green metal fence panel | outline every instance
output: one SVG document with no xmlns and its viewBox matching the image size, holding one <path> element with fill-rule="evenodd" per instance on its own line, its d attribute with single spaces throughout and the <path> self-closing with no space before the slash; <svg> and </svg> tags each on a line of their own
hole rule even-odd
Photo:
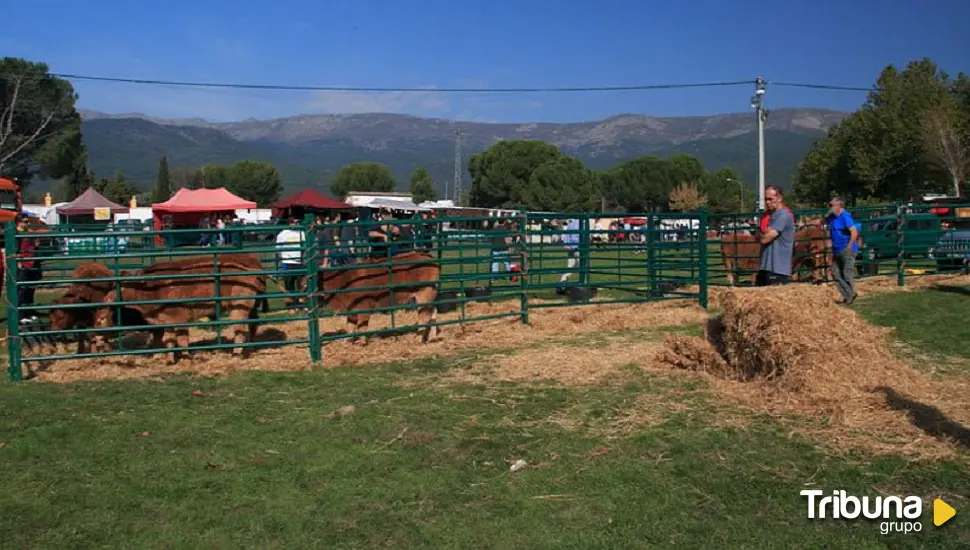
<svg viewBox="0 0 970 550">
<path fill-rule="evenodd" d="M 119 247 L 117 228 L 74 226 L 52 227 L 44 234 L 17 234 L 12 223 L 6 225 L 7 346 L 10 379 L 22 379 L 24 367 L 62 359 L 155 353 L 153 349 L 133 348 L 119 339 L 110 351 L 94 350 L 79 355 L 50 352 L 37 339 L 89 339 L 98 335 L 110 339 L 134 331 L 155 329 L 217 331 L 214 344 L 175 346 L 163 351 L 223 350 L 235 347 L 306 346 L 311 360 L 326 359 L 324 343 L 353 336 L 370 336 L 505 317 L 528 323 L 531 309 L 587 304 L 636 303 L 667 299 L 692 299 L 707 308 L 709 286 L 746 279 L 757 270 L 760 245 L 753 240 L 760 213 L 710 213 L 704 210 L 691 213 L 654 213 L 613 216 L 585 213 L 520 213 L 513 216 L 391 219 L 379 216 L 334 224 L 317 224 L 310 216 L 293 226 L 259 224 L 212 229 L 138 229 Z M 860 227 L 859 276 L 895 275 L 901 285 L 909 276 L 966 270 L 970 261 L 970 204 L 937 207 L 897 204 L 849 209 Z M 164 280 L 175 286 L 191 279 L 211 290 L 211 295 L 175 299 L 179 305 L 212 304 L 212 318 L 181 323 L 133 323 L 122 316 L 123 310 L 174 300 L 135 299 L 121 291 L 138 281 Z M 88 281 L 105 283 L 113 289 L 112 322 L 108 327 L 76 326 L 57 331 L 45 326 L 44 311 L 91 311 L 90 303 L 49 304 L 77 282 L 70 273 L 80 265 L 93 262 L 106 267 L 111 275 Z M 435 308 L 447 317 L 425 322 L 405 314 L 419 305 L 379 297 L 406 296 L 414 286 L 394 271 L 407 263 L 400 254 L 412 251 L 423 253 L 411 263 L 432 263 L 441 269 L 435 282 Z M 244 273 L 224 259 L 251 253 L 260 264 L 244 274 L 266 277 L 266 289 L 253 295 L 260 305 L 252 319 L 229 318 L 227 281 Z M 831 264 L 831 249 L 812 247 L 825 210 L 795 210 L 800 235 L 794 261 L 801 276 L 827 274 Z M 229 342 L 220 333 L 229 326 L 306 322 L 307 336 L 281 342 Z M 363 314 L 387 315 L 389 327 L 360 329 L 357 333 L 322 332 L 320 323 L 337 316 L 353 317 Z M 373 306 L 334 311 L 328 306 L 334 296 L 348 291 L 373 293 Z M 370 284 L 343 290 L 325 290 L 323 281 L 349 269 L 353 276 L 380 274 Z M 189 273 L 150 274 L 146 268 L 186 258 L 197 258 L 208 266 Z M 42 276 L 17 268 L 28 260 L 16 254 L 23 239 L 37 239 Z M 304 237 L 293 249 L 284 249 L 283 231 L 296 231 Z M 503 305 L 491 308 L 471 307 L 476 301 Z M 28 289 L 36 289 L 43 298 L 31 302 Z M 286 251 L 295 252 L 296 263 L 287 263 Z M 67 246 L 71 239 L 94 245 Z"/>
</svg>

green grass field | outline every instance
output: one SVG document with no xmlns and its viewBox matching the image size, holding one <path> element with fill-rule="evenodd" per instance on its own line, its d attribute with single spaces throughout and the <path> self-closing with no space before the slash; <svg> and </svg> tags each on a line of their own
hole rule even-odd
<svg viewBox="0 0 970 550">
<path fill-rule="evenodd" d="M 457 379 L 447 383 L 447 376 L 528 350 L 506 349 L 421 360 L 293 373 L 245 373 L 217 379 L 183 377 L 123 382 L 0 384 L 4 415 L 0 416 L 0 548 L 561 548 L 966 548 L 970 543 L 966 473 L 970 457 L 936 463 L 832 452 L 795 437 L 767 417 L 750 416 L 724 404 L 701 378 L 628 368 L 621 382 L 592 386 Z M 970 338 L 960 330 L 970 301 L 968 294 L 928 290 L 867 296 L 858 302 L 858 309 L 873 322 L 897 326 L 900 341 L 922 369 L 944 357 L 965 368 L 940 375 L 966 374 L 970 359 Z M 958 516 L 941 528 L 933 527 L 925 507 L 921 534 L 881 535 L 876 522 L 807 521 L 805 499 L 797 493 L 804 488 L 942 496 L 958 510 Z M 700 331 L 698 327 L 661 328 L 593 334 L 571 346 L 594 347 L 609 341 L 657 342 L 670 330 Z M 508 465 L 519 458 L 529 463 L 514 473 Z M 744 414 L 743 428 L 724 421 Z M 939 327 L 955 327 L 948 338 Z"/>
</svg>

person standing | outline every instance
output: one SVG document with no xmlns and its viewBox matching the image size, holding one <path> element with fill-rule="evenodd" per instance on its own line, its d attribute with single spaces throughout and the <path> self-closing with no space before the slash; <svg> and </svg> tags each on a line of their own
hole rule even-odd
<svg viewBox="0 0 970 550">
<path fill-rule="evenodd" d="M 503 221 L 492 221 L 493 225 L 491 229 L 491 274 L 499 274 L 500 266 L 504 264 L 505 269 L 504 272 L 508 272 L 510 268 L 509 251 L 510 241 L 508 233 L 508 229 Z M 489 223 L 486 219 L 485 223 Z"/>
<path fill-rule="evenodd" d="M 859 233 L 856 222 L 844 206 L 844 201 L 840 198 L 836 197 L 829 202 L 830 212 L 825 221 L 829 231 L 833 254 L 832 274 L 836 287 L 843 299 L 844 305 L 851 305 L 857 296 L 854 283 L 855 259 L 859 249 Z"/>
<path fill-rule="evenodd" d="M 572 275 L 572 270 L 578 265 L 580 256 L 579 243 L 580 239 L 579 230 L 580 228 L 578 219 L 570 219 L 567 224 L 566 231 L 561 237 L 561 242 L 566 250 L 567 254 L 567 266 L 568 271 L 562 274 L 560 280 L 560 284 L 556 291 L 559 294 L 566 294 L 565 284 Z"/>
<path fill-rule="evenodd" d="M 783 202 L 783 193 L 780 188 L 774 185 L 770 185 L 765 188 L 764 194 L 766 211 L 762 218 L 756 237 L 762 246 L 759 261 L 759 269 L 756 279 L 756 286 L 765 286 L 789 283 L 791 277 L 795 227 L 794 216 L 792 212 Z"/>
<path fill-rule="evenodd" d="M 279 250 L 279 257 L 284 280 L 285 292 L 290 293 L 297 293 L 302 291 L 302 275 L 301 271 L 303 267 L 303 245 L 305 241 L 304 231 L 298 226 L 298 219 L 290 218 L 288 227 L 280 232 L 276 238 L 276 243 Z M 302 297 L 291 297 L 291 302 L 303 302 Z"/>
<path fill-rule="evenodd" d="M 36 238 L 19 238 L 17 242 L 17 256 L 20 260 L 17 264 L 17 282 L 36 282 L 42 280 L 43 276 L 41 262 L 37 257 L 38 244 Z M 35 299 L 36 285 L 26 285 L 17 287 L 18 306 L 35 306 Z M 30 233 L 28 226 L 28 216 L 22 213 L 17 216 L 16 229 L 17 233 L 24 234 Z M 21 312 L 20 319 L 21 323 L 37 321 L 36 310 Z"/>
</svg>

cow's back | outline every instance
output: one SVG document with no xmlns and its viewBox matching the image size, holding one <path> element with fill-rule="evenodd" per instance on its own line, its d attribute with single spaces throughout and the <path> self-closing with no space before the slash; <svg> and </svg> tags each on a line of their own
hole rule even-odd
<svg viewBox="0 0 970 550">
<path fill-rule="evenodd" d="M 167 300 L 166 304 L 144 304 L 136 307 L 148 318 L 157 316 L 161 312 L 185 311 L 196 310 L 194 317 L 214 311 L 216 300 L 181 301 L 179 300 L 221 297 L 236 297 L 236 300 L 220 300 L 223 310 L 254 307 L 256 296 L 265 293 L 266 285 L 264 275 L 247 275 L 243 272 L 261 269 L 262 265 L 254 255 L 248 254 L 219 256 L 218 267 L 212 258 L 193 258 L 168 262 L 158 262 L 143 269 L 140 274 L 163 278 L 123 282 L 122 295 L 124 301 L 155 300 Z M 218 279 L 218 294 L 214 273 L 218 270 L 232 275 L 220 275 Z M 178 275 L 178 278 L 164 278 L 165 275 Z"/>
<path fill-rule="evenodd" d="M 391 305 L 390 285 L 395 286 L 393 294 L 395 304 L 405 303 L 416 291 L 437 285 L 441 271 L 440 265 L 430 255 L 418 252 L 408 252 L 394 256 L 389 270 L 386 260 L 378 259 L 360 263 L 350 269 L 321 272 L 320 277 L 319 289 L 325 293 L 327 306 L 334 311 L 348 311 L 356 308 L 360 302 L 373 300 L 380 305 L 387 306 Z"/>
</svg>

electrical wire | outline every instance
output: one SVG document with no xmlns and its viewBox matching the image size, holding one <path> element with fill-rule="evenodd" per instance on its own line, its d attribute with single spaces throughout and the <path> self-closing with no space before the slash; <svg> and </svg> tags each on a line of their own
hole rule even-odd
<svg viewBox="0 0 970 550">
<path fill-rule="evenodd" d="M 119 83 L 189 87 L 225 88 L 242 89 L 294 91 L 380 92 L 461 93 L 555 93 L 578 92 L 635 91 L 665 89 L 703 88 L 712 87 L 726 87 L 752 84 L 753 80 L 730 81 L 697 83 L 615 86 L 509 88 L 442 88 L 390 87 L 322 86 L 228 83 L 181 81 L 94 76 L 52 72 L 51 76 L 69 80 L 94 81 Z"/>
<path fill-rule="evenodd" d="M 861 91 L 866 92 L 879 90 L 877 87 L 859 87 L 821 84 L 802 83 L 780 82 L 769 81 L 768 84 L 772 86 L 778 86 L 800 88 L 845 91 Z"/>
<path fill-rule="evenodd" d="M 181 87 L 290 91 L 378 92 L 421 93 L 557 93 L 632 91 L 725 87 L 757 84 L 755 79 L 693 83 L 650 84 L 619 86 L 544 87 L 494 88 L 445 88 L 423 87 L 379 87 L 263 84 L 186 81 L 99 76 L 68 73 L 50 73 L 51 76 L 67 80 Z M 877 87 L 867 87 L 780 81 L 767 81 L 766 85 L 785 87 L 842 91 L 866 92 L 877 90 Z"/>
</svg>

